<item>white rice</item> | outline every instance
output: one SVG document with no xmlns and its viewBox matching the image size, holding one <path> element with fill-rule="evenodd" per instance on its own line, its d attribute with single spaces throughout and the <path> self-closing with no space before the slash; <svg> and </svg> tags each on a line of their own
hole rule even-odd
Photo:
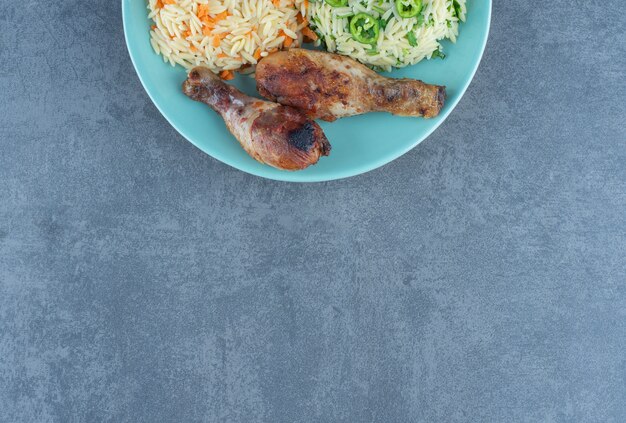
<svg viewBox="0 0 626 423">
<path fill-rule="evenodd" d="M 155 52 L 162 55 L 164 61 L 174 66 L 178 64 L 188 69 L 198 65 L 206 66 L 216 73 L 227 70 L 238 70 L 246 66 L 246 72 L 253 72 L 258 56 L 265 57 L 272 49 L 283 49 L 286 36 L 292 39 L 292 47 L 300 46 L 302 42 L 301 29 L 307 24 L 302 18 L 305 13 L 305 0 L 277 0 L 278 7 L 270 0 L 148 0 L 149 17 L 154 21 L 150 34 L 150 42 Z M 212 25 L 207 24 L 206 18 L 198 17 L 199 7 L 208 7 L 208 16 L 212 18 L 226 10 L 228 16 Z"/>
<path fill-rule="evenodd" d="M 318 45 L 322 40 L 328 50 L 350 56 L 363 63 L 389 71 L 393 67 L 404 67 L 432 57 L 434 52 L 437 56 L 443 53 L 439 40 L 448 39 L 456 43 L 459 21 L 466 21 L 466 0 L 457 0 L 458 17 L 452 0 L 423 0 L 423 7 L 419 17 L 403 18 L 399 16 L 393 0 L 348 0 L 346 7 L 332 7 L 323 0 L 317 0 L 311 3 L 306 13 L 311 26 L 319 35 Z M 385 28 L 381 27 L 378 39 L 374 45 L 364 44 L 355 40 L 349 30 L 350 17 L 361 12 L 369 14 L 375 18 L 387 22 Z M 415 37 L 416 46 L 412 46 L 407 35 L 412 31 Z"/>
</svg>

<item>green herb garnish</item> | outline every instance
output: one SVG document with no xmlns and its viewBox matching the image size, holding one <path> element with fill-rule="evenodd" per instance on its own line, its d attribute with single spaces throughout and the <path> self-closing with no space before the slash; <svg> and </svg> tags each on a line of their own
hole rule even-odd
<svg viewBox="0 0 626 423">
<path fill-rule="evenodd" d="M 432 53 L 431 58 L 438 58 L 445 59 L 446 55 L 440 50 L 436 50 Z"/>
<path fill-rule="evenodd" d="M 460 19 L 461 15 L 461 7 L 458 1 L 457 0 L 453 0 L 454 13 L 456 17 Z"/>
<path fill-rule="evenodd" d="M 416 37 L 414 33 L 415 32 L 409 32 L 406 37 L 408 41 L 410 46 L 415 47 L 418 45 Z"/>
</svg>

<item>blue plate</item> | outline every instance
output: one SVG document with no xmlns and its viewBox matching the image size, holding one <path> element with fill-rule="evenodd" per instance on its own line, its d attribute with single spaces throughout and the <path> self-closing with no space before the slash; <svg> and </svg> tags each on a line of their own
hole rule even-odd
<svg viewBox="0 0 626 423">
<path fill-rule="evenodd" d="M 142 83 L 155 105 L 169 122 L 187 139 L 207 154 L 233 167 L 252 174 L 277 180 L 307 182 L 325 181 L 348 177 L 369 171 L 390 162 L 410 150 L 434 131 L 446 118 L 458 103 L 471 81 L 477 69 L 487 41 L 491 14 L 491 0 L 469 0 L 467 6 L 467 22 L 460 25 L 459 36 L 456 44 L 444 42 L 444 50 L 447 56 L 444 60 L 436 59 L 391 72 L 390 77 L 408 77 L 447 87 L 447 100 L 444 108 L 438 117 L 430 119 L 398 117 L 383 113 L 374 113 L 341 119 L 333 123 L 319 122 L 333 146 L 330 156 L 321 158 L 317 164 L 301 171 L 291 172 L 278 170 L 258 162 L 246 154 L 237 141 L 228 131 L 220 117 L 205 105 L 190 100 L 181 92 L 181 85 L 186 77 L 186 71 L 179 66 L 172 67 L 155 54 L 149 42 L 149 29 L 151 22 L 147 17 L 146 0 L 122 0 L 123 19 L 126 41 L 131 58 Z M 257 96 L 254 79 L 243 76 L 232 81 L 237 87 L 248 94 Z"/>
</svg>

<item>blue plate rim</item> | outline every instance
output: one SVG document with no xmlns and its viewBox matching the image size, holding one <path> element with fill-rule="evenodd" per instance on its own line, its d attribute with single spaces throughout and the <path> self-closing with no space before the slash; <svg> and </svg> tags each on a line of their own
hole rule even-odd
<svg viewBox="0 0 626 423">
<path fill-rule="evenodd" d="M 378 160 L 369 162 L 359 166 L 354 166 L 346 170 L 339 170 L 323 175 L 303 175 L 298 178 L 298 172 L 291 172 L 287 171 L 271 175 L 264 174 L 254 169 L 249 169 L 235 161 L 214 152 L 210 153 L 196 144 L 184 129 L 175 124 L 162 109 L 154 99 L 152 90 L 144 80 L 136 61 L 135 55 L 128 37 L 127 22 L 128 22 L 126 6 L 130 0 L 121 0 L 124 36 L 127 50 L 136 73 L 144 89 L 152 102 L 162 115 L 175 130 L 189 142 L 204 153 L 227 165 L 244 172 L 267 179 L 288 182 L 302 182 L 306 183 L 323 182 L 343 179 L 363 174 L 387 165 L 411 150 L 431 135 L 447 118 L 456 107 L 465 94 L 479 67 L 486 47 L 490 32 L 492 11 L 492 0 L 486 0 L 488 4 L 487 28 L 481 40 L 480 50 L 473 64 L 470 75 L 463 84 L 458 96 L 450 103 L 435 125 L 418 137 L 405 148 L 385 156 Z"/>
</svg>

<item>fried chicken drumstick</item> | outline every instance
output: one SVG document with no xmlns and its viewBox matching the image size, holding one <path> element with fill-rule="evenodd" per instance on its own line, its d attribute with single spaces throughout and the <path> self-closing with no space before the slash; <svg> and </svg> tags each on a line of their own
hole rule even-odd
<svg viewBox="0 0 626 423">
<path fill-rule="evenodd" d="M 230 131 L 237 139 L 248 154 L 258 161 L 280 169 L 289 170 L 303 169 L 317 162 L 321 156 L 329 155 L 331 146 L 319 125 L 294 108 L 250 97 L 227 84 L 205 67 L 196 67 L 190 71 L 188 78 L 183 84 L 183 92 L 192 99 L 206 104 L 221 115 Z"/>
<path fill-rule="evenodd" d="M 350 58 L 330 53 L 300 49 L 291 49 L 269 55 L 260 61 L 256 69 L 257 88 L 261 95 L 273 101 L 298 108 L 306 113 L 309 117 L 332 121 L 338 118 L 376 111 L 382 111 L 402 116 L 422 116 L 426 118 L 437 116 L 443 107 L 446 87 L 426 84 L 418 80 L 406 79 L 392 79 L 381 76 L 372 70 Z"/>
</svg>

